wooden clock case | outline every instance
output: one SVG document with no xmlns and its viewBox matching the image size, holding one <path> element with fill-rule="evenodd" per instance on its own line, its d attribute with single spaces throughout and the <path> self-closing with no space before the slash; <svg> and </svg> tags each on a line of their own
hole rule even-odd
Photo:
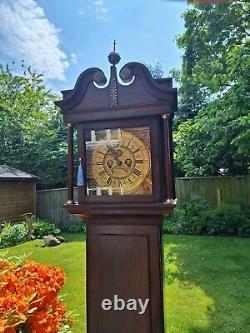
<svg viewBox="0 0 250 333">
<path fill-rule="evenodd" d="M 163 309 L 161 228 L 164 214 L 172 214 L 175 198 L 172 156 L 172 120 L 177 101 L 177 92 L 172 86 L 172 78 L 153 79 L 149 71 L 144 65 L 135 62 L 129 63 L 120 70 L 118 80 L 116 65 L 120 59 L 117 53 L 111 52 L 109 59 L 111 66 L 111 73 L 109 83 L 101 70 L 97 68 L 89 68 L 80 75 L 73 90 L 62 91 L 63 100 L 55 103 L 61 108 L 64 118 L 68 125 L 68 200 L 65 206 L 69 213 L 79 215 L 87 223 L 87 333 L 164 333 Z M 83 169 L 86 169 L 86 154 L 84 140 L 84 131 L 89 129 L 134 127 L 136 126 L 149 126 L 151 131 L 152 195 L 136 195 L 89 197 L 85 186 L 79 186 L 78 191 L 78 202 L 74 202 L 73 193 L 74 178 L 73 133 L 73 128 L 77 129 L 78 136 L 78 157 L 82 161 Z M 114 294 L 125 300 L 132 299 L 149 299 L 149 304 L 145 313 L 141 316 L 135 311 L 104 311 L 101 307 L 102 299 L 113 299 Z"/>
</svg>

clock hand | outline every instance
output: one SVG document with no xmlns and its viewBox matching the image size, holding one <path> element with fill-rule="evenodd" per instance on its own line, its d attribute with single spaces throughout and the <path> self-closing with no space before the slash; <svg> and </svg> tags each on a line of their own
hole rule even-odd
<svg viewBox="0 0 250 333">
<path fill-rule="evenodd" d="M 107 144 L 107 147 L 111 153 L 111 154 L 115 160 L 118 166 L 119 166 L 123 163 L 122 162 L 119 158 L 116 151 L 114 149 L 111 145 Z"/>
<path fill-rule="evenodd" d="M 107 144 L 106 145 L 108 149 L 108 151 L 110 151 L 112 156 L 115 158 L 115 152 L 111 145 Z"/>
<path fill-rule="evenodd" d="M 117 152 L 115 152 L 115 156 L 114 157 L 117 163 L 117 165 L 121 166 L 122 164 L 122 162 L 119 158 Z"/>
</svg>

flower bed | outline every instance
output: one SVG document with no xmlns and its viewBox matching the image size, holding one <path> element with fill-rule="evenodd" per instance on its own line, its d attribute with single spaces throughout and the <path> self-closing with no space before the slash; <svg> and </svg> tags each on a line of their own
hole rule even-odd
<svg viewBox="0 0 250 333">
<path fill-rule="evenodd" d="M 0 333 L 24 333 L 28 332 L 37 333 L 56 333 L 62 331 L 67 332 L 66 328 L 71 326 L 72 322 L 71 318 L 67 315 L 65 305 L 59 298 L 58 295 L 65 281 L 65 275 L 61 268 L 54 267 L 46 264 L 39 264 L 30 260 L 20 261 L 16 264 L 10 262 L 5 259 L 0 259 Z"/>
</svg>

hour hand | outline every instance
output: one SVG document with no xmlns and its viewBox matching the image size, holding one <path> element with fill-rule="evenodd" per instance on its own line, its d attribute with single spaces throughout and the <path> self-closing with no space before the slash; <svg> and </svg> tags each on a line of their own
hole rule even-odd
<svg viewBox="0 0 250 333">
<path fill-rule="evenodd" d="M 122 163 L 122 160 L 121 162 L 117 154 L 117 150 L 116 152 L 115 150 L 111 145 L 107 144 L 107 147 L 111 153 L 112 156 L 116 162 L 119 167 Z"/>
<path fill-rule="evenodd" d="M 115 151 L 110 144 L 106 144 L 106 145 L 108 149 L 108 151 L 110 151 L 112 156 L 115 158 L 116 156 L 116 152 Z"/>
</svg>

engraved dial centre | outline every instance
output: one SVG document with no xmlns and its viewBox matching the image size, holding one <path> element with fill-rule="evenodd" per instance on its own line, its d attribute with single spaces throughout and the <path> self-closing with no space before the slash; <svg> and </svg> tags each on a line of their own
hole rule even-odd
<svg viewBox="0 0 250 333">
<path fill-rule="evenodd" d="M 150 139 L 149 128 L 139 128 L 113 129 L 109 130 L 95 131 L 95 140 L 89 142 L 89 149 L 91 165 L 87 172 L 89 176 L 89 191 L 98 191 L 98 193 L 112 193 L 108 195 L 119 194 L 138 194 L 151 193 L 152 189 L 151 167 L 150 144 Z"/>
<path fill-rule="evenodd" d="M 132 152 L 128 147 L 123 146 L 119 146 L 119 148 L 116 147 L 110 148 L 104 157 L 103 161 L 103 165 L 105 170 L 107 174 L 113 178 L 118 179 L 123 179 L 130 176 L 131 175 L 136 164 L 135 159 L 135 157 Z"/>
</svg>

